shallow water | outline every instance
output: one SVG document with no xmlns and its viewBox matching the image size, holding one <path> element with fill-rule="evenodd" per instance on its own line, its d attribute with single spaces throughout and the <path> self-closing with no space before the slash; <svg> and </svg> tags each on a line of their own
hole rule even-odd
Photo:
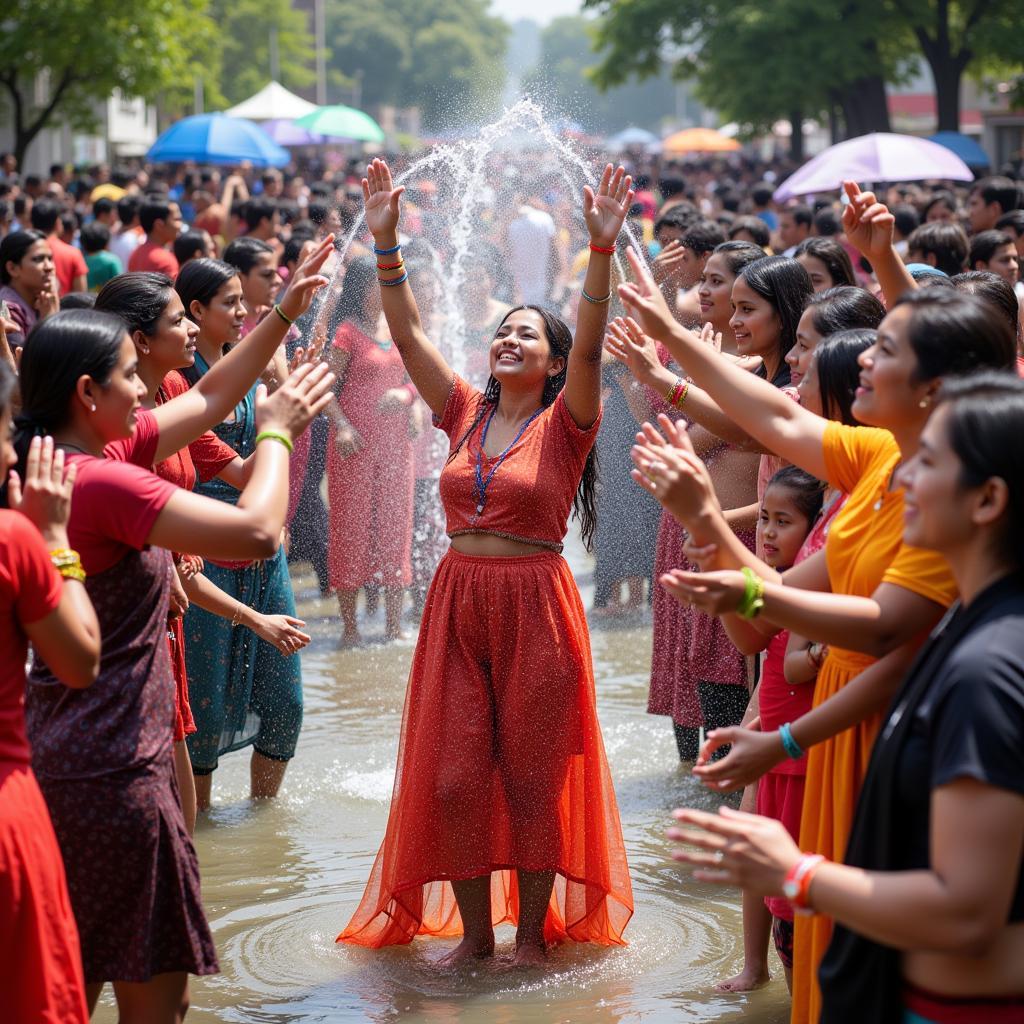
<svg viewBox="0 0 1024 1024">
<path fill-rule="evenodd" d="M 619 802 L 637 908 L 626 933 L 630 945 L 620 950 L 565 945 L 553 952 L 544 971 L 514 972 L 502 969 L 499 956 L 512 948 L 512 929 L 498 930 L 498 963 L 454 976 L 438 972 L 433 963 L 455 943 L 428 939 L 378 952 L 335 945 L 335 939 L 357 904 L 385 826 L 412 642 L 339 652 L 336 604 L 320 599 L 311 574 L 295 576 L 299 613 L 310 625 L 314 643 L 303 653 L 306 717 L 298 751 L 278 801 L 254 807 L 248 801 L 248 755 L 240 753 L 225 757 L 214 783 L 215 810 L 196 829 L 205 901 L 220 957 L 222 974 L 193 981 L 189 1022 L 285 1022 L 384 1021 L 526 1024 L 587 1020 L 589 1024 L 641 1021 L 695 1022 L 740 1019 L 758 1024 L 781 1024 L 788 1019 L 788 1000 L 778 961 L 770 954 L 774 980 L 767 988 L 744 996 L 713 993 L 712 984 L 743 965 L 738 893 L 697 883 L 669 859 L 662 833 L 672 808 L 683 803 L 711 807 L 716 801 L 680 770 L 668 720 L 644 713 L 650 646 L 650 617 L 619 627 L 593 630 L 599 713 Z M 590 563 L 577 549 L 569 555 L 587 600 Z M 100 1024 L 113 1024 L 116 1017 L 108 991 L 94 1018 Z"/>
</svg>

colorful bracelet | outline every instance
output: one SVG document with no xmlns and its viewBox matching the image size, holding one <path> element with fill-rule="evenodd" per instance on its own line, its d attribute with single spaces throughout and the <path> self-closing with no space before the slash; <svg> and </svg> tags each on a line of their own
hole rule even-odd
<svg viewBox="0 0 1024 1024">
<path fill-rule="evenodd" d="M 804 751 L 792 735 L 791 727 L 791 723 L 785 723 L 779 726 L 779 735 L 787 755 L 790 759 L 797 760 L 804 756 Z"/>
<path fill-rule="evenodd" d="M 376 256 L 386 256 L 393 255 L 401 250 L 401 245 L 400 243 L 392 248 L 386 249 L 379 249 L 375 245 L 373 251 Z"/>
<path fill-rule="evenodd" d="M 404 267 L 404 261 L 400 258 L 397 263 L 385 265 L 378 263 L 377 266 L 378 271 L 393 271 Z"/>
<path fill-rule="evenodd" d="M 782 887 L 784 896 L 788 899 L 798 913 L 805 914 L 814 914 L 809 902 L 810 887 L 817 870 L 826 858 L 819 854 L 805 854 L 796 862 L 786 875 Z"/>
<path fill-rule="evenodd" d="M 680 410 L 687 396 L 690 384 L 689 380 L 684 380 L 677 376 L 673 385 L 666 397 L 669 405 Z"/>
<path fill-rule="evenodd" d="M 58 574 L 66 579 L 74 579 L 80 582 L 84 583 L 86 579 L 86 574 L 82 565 L 79 553 L 70 549 L 56 549 L 50 552 L 51 561 Z"/>
<path fill-rule="evenodd" d="M 400 285 L 408 280 L 408 271 L 401 273 L 401 276 L 395 279 L 385 279 L 378 277 L 379 284 L 384 287 L 394 287 Z"/>
<path fill-rule="evenodd" d="M 764 581 L 750 568 L 746 566 L 741 569 L 745 582 L 744 594 L 735 612 L 741 617 L 748 620 L 755 618 L 762 611 L 764 604 Z"/>
<path fill-rule="evenodd" d="M 284 323 L 290 327 L 294 324 L 294 320 L 288 317 L 283 311 L 279 303 L 272 306 L 273 310 Z"/>
<path fill-rule="evenodd" d="M 257 445 L 262 441 L 267 439 L 276 441 L 283 445 L 291 454 L 294 450 L 294 446 L 290 437 L 286 434 L 282 432 L 271 430 L 264 430 L 257 434 L 255 441 Z"/>
<path fill-rule="evenodd" d="M 584 299 L 592 304 L 599 305 L 604 304 L 609 302 L 611 298 L 611 290 L 606 296 L 599 298 L 594 297 L 588 294 L 585 289 L 581 289 L 581 294 Z"/>
<path fill-rule="evenodd" d="M 607 255 L 615 255 L 616 251 L 615 247 L 601 247 L 591 242 L 589 247 L 591 251 Z"/>
</svg>

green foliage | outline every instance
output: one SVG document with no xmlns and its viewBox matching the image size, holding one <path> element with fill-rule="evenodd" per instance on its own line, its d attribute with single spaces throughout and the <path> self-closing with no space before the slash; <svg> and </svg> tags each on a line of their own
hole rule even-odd
<svg viewBox="0 0 1024 1024">
<path fill-rule="evenodd" d="M 426 127 L 441 130 L 451 123 L 483 115 L 493 109 L 500 95 L 504 74 L 503 62 L 509 26 L 489 13 L 488 0 L 394 0 L 385 6 L 369 6 L 359 0 L 326 0 L 326 28 L 331 50 L 330 67 L 348 80 L 361 79 L 362 105 L 420 106 Z"/>
<path fill-rule="evenodd" d="M 590 78 L 595 63 L 593 22 L 577 15 L 553 19 L 541 32 L 541 53 L 537 66 L 524 77 L 523 90 L 536 97 L 551 109 L 574 119 L 590 131 L 613 132 L 632 124 L 657 131 L 661 121 L 674 112 L 675 88 L 666 65 L 660 63 L 652 77 L 641 83 L 628 83 L 601 91 Z"/>
</svg>

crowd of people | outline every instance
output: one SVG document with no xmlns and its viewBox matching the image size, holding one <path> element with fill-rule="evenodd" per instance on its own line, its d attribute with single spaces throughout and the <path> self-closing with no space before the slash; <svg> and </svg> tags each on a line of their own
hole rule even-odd
<svg viewBox="0 0 1024 1024">
<path fill-rule="evenodd" d="M 180 1022 L 188 1008 L 188 977 L 218 970 L 191 835 L 222 756 L 251 746 L 251 797 L 277 796 L 303 727 L 301 651 L 311 640 L 296 612 L 288 563 L 310 563 L 323 595 L 337 598 L 340 644 L 393 643 L 418 623 L 388 827 L 362 900 L 338 941 L 377 948 L 426 935 L 462 938 L 442 962 L 449 969 L 494 954 L 494 926 L 516 924 L 515 963 L 537 968 L 558 941 L 623 945 L 633 903 L 625 845 L 597 715 L 587 616 L 562 548 L 572 520 L 596 563 L 592 623 L 647 623 L 653 632 L 648 712 L 669 718 L 680 761 L 714 792 L 743 792 L 717 814 L 681 808 L 670 836 L 701 879 L 743 888 L 743 969 L 718 988 L 745 992 L 767 982 L 772 941 L 786 972 L 796 1024 L 864 1020 L 909 1024 L 1024 1020 L 1024 465 L 1017 431 L 1024 429 L 1024 190 L 1002 175 L 961 186 L 909 184 L 775 205 L 771 182 L 782 168 L 743 158 L 675 166 L 636 154 L 573 197 L 545 169 L 513 179 L 514 203 L 487 211 L 471 241 L 455 346 L 445 296 L 451 198 L 424 179 L 397 186 L 387 162 L 297 173 L 98 169 L 0 178 L 0 630 L 5 638 L 0 687 L 0 944 L 11 967 L 13 1020 L 87 1021 L 109 981 L 123 1022 Z M 380 602 L 384 634 L 369 634 Z"/>
</svg>

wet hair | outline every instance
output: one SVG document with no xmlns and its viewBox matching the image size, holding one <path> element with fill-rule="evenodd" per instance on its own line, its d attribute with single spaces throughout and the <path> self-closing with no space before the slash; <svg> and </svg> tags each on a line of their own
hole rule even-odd
<svg viewBox="0 0 1024 1024">
<path fill-rule="evenodd" d="M 68 423 L 72 401 L 80 377 L 88 375 L 102 387 L 106 385 L 119 360 L 126 329 L 124 321 L 110 313 L 91 310 L 70 310 L 59 312 L 37 324 L 29 334 L 23 347 L 19 373 L 22 408 L 15 421 L 14 445 L 18 456 L 18 469 L 24 479 L 24 468 L 31 439 L 38 435 L 53 435 Z"/>
<path fill-rule="evenodd" d="M 780 368 L 772 382 L 777 386 L 783 386 L 789 383 L 789 368 L 783 359 L 796 341 L 796 333 L 800 318 L 813 292 L 809 275 L 803 266 L 793 259 L 781 256 L 766 256 L 747 265 L 738 276 L 758 295 L 768 301 L 774 310 L 780 322 L 778 357 Z M 759 372 L 763 375 L 765 371 L 764 364 Z"/>
<path fill-rule="evenodd" d="M 80 240 L 83 251 L 88 254 L 97 253 L 106 248 L 109 243 L 111 235 L 109 226 L 100 222 L 92 222 L 83 226 L 80 233 Z"/>
<path fill-rule="evenodd" d="M 777 471 L 768 482 L 765 492 L 774 487 L 785 489 L 791 497 L 800 515 L 807 519 L 808 533 L 820 514 L 823 502 L 825 483 L 795 465 L 788 465 Z"/>
<path fill-rule="evenodd" d="M 681 202 L 673 205 L 656 219 L 654 230 L 655 236 L 664 228 L 674 229 L 684 233 L 693 225 L 702 219 L 698 209 L 688 202 Z"/>
<path fill-rule="evenodd" d="M 811 312 L 811 322 L 816 332 L 824 338 L 842 330 L 857 328 L 877 328 L 885 316 L 885 308 L 879 300 L 864 289 L 847 284 L 827 289 L 811 297 L 805 308 Z"/>
<path fill-rule="evenodd" d="M 799 244 L 793 255 L 793 259 L 806 255 L 817 259 L 825 265 L 831 278 L 833 286 L 847 285 L 852 286 L 856 284 L 852 262 L 847 252 L 840 243 L 836 242 L 833 238 L 816 236 L 808 238 Z"/>
<path fill-rule="evenodd" d="M 95 294 L 88 292 L 68 292 L 60 298 L 59 306 L 60 310 L 85 309 L 91 309 L 95 308 L 96 298 Z"/>
<path fill-rule="evenodd" d="M 194 320 L 190 305 L 195 301 L 204 306 L 208 306 L 223 286 L 238 275 L 237 268 L 223 261 L 204 257 L 190 261 L 179 272 L 173 285 L 184 306 L 186 316 Z"/>
<path fill-rule="evenodd" d="M 20 264 L 32 246 L 41 241 L 46 241 L 46 235 L 41 231 L 33 229 L 10 232 L 0 242 L 0 284 L 10 284 L 12 278 L 7 269 L 7 263 Z"/>
<path fill-rule="evenodd" d="M 206 250 L 206 238 L 202 230 L 190 230 L 176 237 L 172 246 L 174 255 L 180 266 L 194 259 L 199 254 L 205 256 Z"/>
<path fill-rule="evenodd" d="M 951 277 L 963 270 L 968 253 L 969 245 L 966 234 L 959 225 L 946 222 L 929 222 L 921 225 L 913 231 L 907 240 L 909 254 L 920 253 L 922 258 L 929 255 L 935 256 L 935 267 Z"/>
<path fill-rule="evenodd" d="M 1015 243 L 1013 237 L 1005 231 L 991 229 L 977 233 L 971 237 L 968 259 L 968 267 L 972 270 L 977 269 L 978 262 L 988 263 L 995 255 L 997 250 L 1006 246 L 1014 246 L 1014 255 L 1016 255 Z"/>
<path fill-rule="evenodd" d="M 139 209 L 140 226 L 147 235 L 152 231 L 157 221 L 162 220 L 166 221 L 169 217 L 173 203 L 164 196 L 148 195 Z"/>
<path fill-rule="evenodd" d="M 1019 340 L 1021 327 L 1019 317 L 1019 304 L 1015 290 L 1003 277 L 991 271 L 968 271 L 957 275 L 949 280 L 958 291 L 974 295 L 986 302 L 1005 319 Z"/>
<path fill-rule="evenodd" d="M 1021 204 L 1021 199 L 1018 187 L 1010 178 L 1001 176 L 990 176 L 976 182 L 970 191 L 970 195 L 979 194 L 985 204 L 997 203 L 1004 213 L 1018 208 Z"/>
<path fill-rule="evenodd" d="M 368 256 L 352 260 L 346 269 L 335 312 L 339 322 L 350 321 L 362 323 L 368 297 L 377 286 L 376 260 Z"/>
<path fill-rule="evenodd" d="M 535 305 L 520 305 L 509 310 L 498 325 L 498 329 L 516 312 L 527 310 L 536 313 L 544 323 L 544 331 L 553 357 L 563 357 L 565 364 L 560 373 L 546 380 L 542 395 L 542 406 L 550 407 L 566 384 L 569 357 L 573 342 L 573 335 L 567 324 L 549 310 Z M 580 484 L 573 501 L 572 517 L 580 521 L 582 538 L 587 551 L 592 551 L 597 524 L 597 488 L 599 472 L 596 446 L 591 448 L 586 460 Z M 501 392 L 501 385 L 492 375 L 488 381 L 473 422 L 452 448 L 447 460 L 450 463 L 489 411 L 497 407 Z"/>
<path fill-rule="evenodd" d="M 174 292 L 174 284 L 168 276 L 154 272 L 133 272 L 119 275 L 105 284 L 97 295 L 95 308 L 118 316 L 124 321 L 130 334 L 139 331 L 148 337 L 155 333 L 158 321 L 166 309 Z"/>
<path fill-rule="evenodd" d="M 813 357 L 818 386 L 822 413 L 826 418 L 854 426 L 858 423 L 852 413 L 852 407 L 859 382 L 860 366 L 858 361 L 861 354 L 876 342 L 877 330 L 865 327 L 856 327 L 835 332 L 824 338 L 815 348 Z"/>
<path fill-rule="evenodd" d="M 748 242 L 735 240 L 731 240 L 721 244 L 715 248 L 713 255 L 721 255 L 733 276 L 738 275 L 749 265 L 767 255 L 761 247 Z"/>
<path fill-rule="evenodd" d="M 33 205 L 30 216 L 30 220 L 33 228 L 48 235 L 54 231 L 60 218 L 62 210 L 61 204 L 53 199 L 43 197 L 37 200 Z"/>
<path fill-rule="evenodd" d="M 729 226 L 728 233 L 730 241 L 735 239 L 737 234 L 745 232 L 751 236 L 754 244 L 764 249 L 770 244 L 770 231 L 766 223 L 759 217 L 751 215 L 736 217 Z"/>
<path fill-rule="evenodd" d="M 706 220 L 699 220 L 687 228 L 681 240 L 681 245 L 700 256 L 705 256 L 713 252 L 715 248 L 726 240 L 725 234 L 720 225 L 712 221 Z"/>
<path fill-rule="evenodd" d="M 983 371 L 945 381 L 937 399 L 937 406 L 945 406 L 948 411 L 946 423 L 950 444 L 960 463 L 959 486 L 965 489 L 979 487 L 994 476 L 1003 479 L 1008 491 L 1008 506 L 999 540 L 999 553 L 1004 562 L 1016 569 L 1024 568 L 1024 536 L 1019 527 L 1024 518 L 1024 450 L 1019 441 L 1024 434 L 1024 382 L 1014 374 Z"/>
<path fill-rule="evenodd" d="M 975 295 L 947 289 L 926 289 L 905 293 L 892 308 L 909 307 L 911 314 L 907 328 L 908 339 L 918 363 L 912 379 L 919 382 L 965 373 L 981 368 L 1010 370 L 1015 368 L 1015 338 L 1007 323 L 993 313 L 991 305 Z"/>
<path fill-rule="evenodd" d="M 267 254 L 273 254 L 274 250 L 269 244 L 261 240 L 246 236 L 234 240 L 227 246 L 222 255 L 223 261 L 237 268 L 239 273 L 248 274 L 257 264 L 260 256 Z"/>
</svg>

